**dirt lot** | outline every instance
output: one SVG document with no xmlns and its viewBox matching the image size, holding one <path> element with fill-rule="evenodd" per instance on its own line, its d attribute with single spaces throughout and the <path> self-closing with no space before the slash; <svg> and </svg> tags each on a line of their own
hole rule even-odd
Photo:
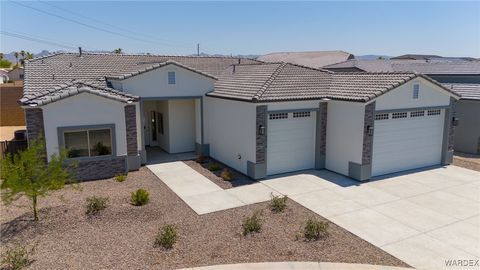
<svg viewBox="0 0 480 270">
<path fill-rule="evenodd" d="M 454 154 L 453 164 L 457 166 L 477 171 L 480 171 L 480 155 L 476 155 L 464 153 L 456 152 Z"/>
<path fill-rule="evenodd" d="M 406 266 L 406 264 L 339 227 L 331 223 L 329 238 L 315 242 L 307 242 L 295 239 L 307 217 L 315 217 L 325 220 L 290 200 L 286 212 L 279 214 L 272 214 L 268 209 L 268 203 L 262 203 L 200 216 L 196 214 L 146 168 L 142 168 L 137 172 L 130 173 L 127 180 L 120 184 L 111 179 L 81 183 L 78 188 L 67 187 L 40 201 L 40 221 L 36 223 L 31 221 L 32 215 L 25 200 L 19 201 L 12 206 L 1 205 L 1 251 L 16 243 L 36 246 L 31 269 L 171 269 L 216 264 L 273 261 L 319 261 L 378 264 L 398 266 Z M 153 246 L 155 234 L 166 223 L 175 225 L 178 230 L 179 238 L 173 249 L 169 251 Z M 264 225 L 261 232 L 251 237 L 241 236 L 241 225 L 243 218 L 263 209 Z M 110 197 L 109 206 L 96 217 L 90 218 L 85 215 L 85 199 L 93 195 Z M 151 197 L 150 203 L 141 207 L 132 206 L 129 202 L 130 192 L 139 188 L 145 188 L 150 191 Z"/>
</svg>

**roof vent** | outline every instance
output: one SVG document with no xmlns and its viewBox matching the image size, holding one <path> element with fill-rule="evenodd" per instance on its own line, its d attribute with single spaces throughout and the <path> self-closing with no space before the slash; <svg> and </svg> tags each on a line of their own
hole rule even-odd
<svg viewBox="0 0 480 270">
<path fill-rule="evenodd" d="M 236 65 L 234 64 L 235 65 L 231 65 L 233 66 L 232 73 L 232 74 L 235 73 L 236 69 Z"/>
<path fill-rule="evenodd" d="M 77 47 L 79 48 L 79 57 L 82 57 L 82 48 L 81 47 Z"/>
<path fill-rule="evenodd" d="M 238 64 L 241 64 L 241 58 L 238 58 Z"/>
<path fill-rule="evenodd" d="M 71 61 L 69 64 L 69 67 L 72 67 L 73 65 Z"/>
<path fill-rule="evenodd" d="M 52 80 L 55 80 L 55 74 L 52 74 Z"/>
</svg>

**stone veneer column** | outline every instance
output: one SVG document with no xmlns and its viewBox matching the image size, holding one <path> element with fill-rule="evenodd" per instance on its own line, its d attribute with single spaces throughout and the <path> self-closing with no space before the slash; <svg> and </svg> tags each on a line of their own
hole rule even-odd
<svg viewBox="0 0 480 270">
<path fill-rule="evenodd" d="M 316 144 L 315 169 L 325 169 L 326 149 L 326 143 L 327 121 L 328 104 L 325 100 L 319 103 L 319 109 L 317 114 L 316 133 Z"/>
<path fill-rule="evenodd" d="M 28 140 L 31 140 L 36 139 L 41 136 L 41 137 L 45 138 L 44 127 L 43 110 L 40 108 L 29 108 L 25 109 L 25 115 L 27 132 L 27 136 Z"/>
<path fill-rule="evenodd" d="M 455 116 L 456 106 L 457 100 L 452 97 L 450 99 L 450 103 L 449 108 L 445 109 L 444 130 L 444 135 L 442 149 L 443 147 L 441 161 L 442 165 L 447 165 L 453 163 L 454 141 L 455 127 L 452 122 Z"/>
<path fill-rule="evenodd" d="M 125 105 L 125 121 L 126 131 L 127 153 L 127 164 L 128 170 L 136 170 L 140 167 L 141 159 L 138 152 L 137 135 L 136 109 L 136 105 Z"/>
<path fill-rule="evenodd" d="M 266 128 L 267 126 L 267 105 L 260 105 L 256 107 L 256 147 L 256 157 L 254 162 L 250 161 L 247 161 L 247 175 L 254 179 L 258 179 L 265 178 L 266 174 L 266 159 L 268 158 L 266 154 L 266 148 L 267 140 L 266 136 L 267 132 Z M 263 135 L 258 131 L 262 125 L 265 131 Z"/>
</svg>

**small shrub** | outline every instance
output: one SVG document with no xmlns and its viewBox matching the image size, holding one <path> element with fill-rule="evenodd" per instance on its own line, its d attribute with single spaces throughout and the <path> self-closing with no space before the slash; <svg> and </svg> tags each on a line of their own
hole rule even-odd
<svg viewBox="0 0 480 270">
<path fill-rule="evenodd" d="M 212 171 L 217 171 L 221 169 L 221 168 L 220 164 L 216 163 L 211 163 L 208 167 L 209 170 Z"/>
<path fill-rule="evenodd" d="M 234 176 L 232 171 L 227 168 L 225 168 L 222 172 L 220 176 L 224 181 L 232 181 Z"/>
<path fill-rule="evenodd" d="M 116 182 L 124 182 L 126 180 L 127 176 L 123 174 L 119 174 L 115 176 L 115 178 Z"/>
<path fill-rule="evenodd" d="M 87 201 L 86 208 L 86 214 L 90 215 L 94 215 L 103 210 L 107 207 L 107 204 L 109 199 L 106 197 L 101 197 L 91 196 L 93 197 L 89 197 L 85 200 Z"/>
<path fill-rule="evenodd" d="M 273 192 L 271 195 L 270 207 L 271 205 L 271 210 L 276 213 L 283 212 L 286 207 L 286 203 L 288 198 L 287 196 L 281 196 L 273 195 Z"/>
<path fill-rule="evenodd" d="M 177 239 L 177 235 L 175 227 L 172 225 L 165 225 L 160 231 L 157 235 L 155 239 L 155 246 L 161 246 L 167 249 L 171 249 L 175 243 Z"/>
<path fill-rule="evenodd" d="M 304 237 L 305 237 L 307 241 L 317 240 L 321 238 L 326 237 L 328 234 L 328 224 L 327 222 L 323 222 L 312 218 L 309 218 L 306 223 L 305 227 L 304 228 Z"/>
<path fill-rule="evenodd" d="M 17 246 L 8 249 L 2 254 L 1 259 L 2 269 L 6 269 L 17 270 L 27 267 L 32 262 L 29 257 L 33 251 L 33 248 L 29 248 L 25 246 Z"/>
<path fill-rule="evenodd" d="M 246 218 L 243 223 L 242 225 L 243 231 L 243 235 L 245 236 L 252 233 L 256 233 L 260 232 L 262 225 L 262 221 L 260 218 L 258 213 L 256 213 L 251 216 Z"/>
<path fill-rule="evenodd" d="M 196 157 L 196 162 L 202 164 L 206 163 L 207 162 L 207 158 L 203 155 L 202 156 L 201 154 Z"/>
<path fill-rule="evenodd" d="M 144 189 L 139 189 L 136 191 L 131 193 L 131 201 L 133 205 L 137 206 L 141 206 L 147 204 L 149 200 L 149 192 Z"/>
</svg>

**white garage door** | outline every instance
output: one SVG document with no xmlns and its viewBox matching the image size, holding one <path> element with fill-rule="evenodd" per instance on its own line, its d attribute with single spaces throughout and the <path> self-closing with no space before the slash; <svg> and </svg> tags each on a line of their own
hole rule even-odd
<svg viewBox="0 0 480 270">
<path fill-rule="evenodd" d="M 267 174 L 269 175 L 314 168 L 315 163 L 315 112 L 304 111 L 306 112 L 280 113 L 269 114 L 267 138 Z"/>
<path fill-rule="evenodd" d="M 373 146 L 372 175 L 376 176 L 406 170 L 440 164 L 441 160 L 444 119 L 444 110 L 424 110 L 426 111 L 400 112 L 386 114 L 376 114 L 375 119 Z"/>
</svg>

